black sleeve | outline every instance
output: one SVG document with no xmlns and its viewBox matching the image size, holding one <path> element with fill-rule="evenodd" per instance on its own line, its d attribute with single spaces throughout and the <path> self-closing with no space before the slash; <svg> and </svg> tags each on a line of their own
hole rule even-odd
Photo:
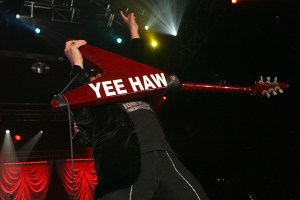
<svg viewBox="0 0 300 200">
<path fill-rule="evenodd" d="M 144 40 L 143 40 L 139 38 L 136 38 L 131 40 L 131 57 L 132 59 L 137 61 L 140 62 L 144 62 Z"/>
<path fill-rule="evenodd" d="M 68 89 L 68 90 L 72 90 L 89 82 L 89 77 L 87 71 L 76 65 L 74 65 L 69 75 L 70 79 L 70 80 L 74 79 L 71 83 Z"/>
<path fill-rule="evenodd" d="M 77 127 L 75 133 L 74 142 L 78 144 L 89 145 L 91 145 L 92 139 L 92 132 L 94 124 L 94 115 L 92 110 L 91 107 L 86 107 L 84 108 L 83 108 L 72 110 L 73 121 L 73 125 Z M 90 81 L 89 78 L 87 70 L 80 67 L 76 65 L 74 65 L 71 71 L 69 76 L 72 81 L 68 89 L 69 91 L 74 89 L 87 83 Z"/>
</svg>

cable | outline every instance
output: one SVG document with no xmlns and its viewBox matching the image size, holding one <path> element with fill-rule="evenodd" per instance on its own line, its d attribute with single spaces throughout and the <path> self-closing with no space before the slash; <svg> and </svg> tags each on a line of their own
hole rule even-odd
<svg viewBox="0 0 300 200">
<path fill-rule="evenodd" d="M 71 116 L 72 114 L 70 107 L 70 105 L 67 99 L 63 94 L 69 87 L 71 83 L 73 83 L 80 73 L 77 73 L 69 82 L 61 92 L 57 95 L 55 95 L 54 99 L 58 102 L 59 106 L 64 113 L 67 114 L 69 128 L 70 142 L 71 159 L 72 171 L 72 180 L 73 198 L 74 200 L 76 199 L 75 188 L 75 183 L 74 164 L 74 160 L 73 147 L 73 143 L 72 124 L 73 119 L 72 121 L 73 116 Z M 67 106 L 67 110 L 65 112 L 65 106 Z"/>
<path fill-rule="evenodd" d="M 67 105 L 67 114 L 69 127 L 70 141 L 71 160 L 72 170 L 72 184 L 73 194 L 73 198 L 74 200 L 76 199 L 75 188 L 75 181 L 74 166 L 74 162 L 73 147 L 73 143 L 72 126 L 72 119 L 70 106 L 67 99 L 64 95 L 59 94 L 58 97 L 65 102 L 65 105 Z"/>
<path fill-rule="evenodd" d="M 61 95 L 67 90 L 70 85 L 77 77 L 80 73 L 77 73 L 69 82 L 65 87 L 60 93 L 59 95 Z"/>
</svg>

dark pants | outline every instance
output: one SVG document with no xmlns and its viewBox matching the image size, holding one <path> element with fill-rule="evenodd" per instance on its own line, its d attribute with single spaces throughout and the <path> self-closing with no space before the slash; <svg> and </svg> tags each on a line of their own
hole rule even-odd
<svg viewBox="0 0 300 200">
<path fill-rule="evenodd" d="M 131 187 L 115 191 L 104 196 L 97 200 L 209 200 L 199 183 L 195 178 L 183 165 L 174 154 L 164 151 L 154 151 L 152 152 L 144 153 L 141 158 L 142 160 L 142 164 L 141 173 L 137 181 Z"/>
</svg>

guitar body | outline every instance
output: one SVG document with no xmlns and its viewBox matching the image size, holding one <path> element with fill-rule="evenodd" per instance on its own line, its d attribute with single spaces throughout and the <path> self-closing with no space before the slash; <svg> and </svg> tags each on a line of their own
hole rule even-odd
<svg viewBox="0 0 300 200">
<path fill-rule="evenodd" d="M 126 101 L 138 98 L 164 94 L 168 90 L 175 87 L 178 91 L 218 92 L 231 93 L 241 93 L 253 95 L 263 95 L 270 97 L 271 93 L 276 96 L 277 92 L 282 93 L 284 89 L 288 87 L 288 83 L 278 83 L 276 77 L 272 83 L 268 77 L 265 83 L 262 79 L 256 82 L 254 86 L 249 87 L 215 84 L 188 82 L 180 82 L 176 76 L 168 74 L 160 70 L 156 69 L 144 64 L 88 44 L 84 45 L 80 50 L 86 62 L 92 67 L 100 71 L 102 76 L 91 82 L 66 93 L 63 95 L 56 95 L 51 102 L 51 105 L 54 111 L 58 111 L 67 105 L 72 109 L 76 109 L 84 107 L 93 106 L 108 103 Z"/>
<path fill-rule="evenodd" d="M 97 105 L 105 103 L 118 102 L 143 97 L 151 96 L 161 94 L 166 90 L 167 84 L 167 79 L 169 75 L 162 71 L 151 67 L 144 64 L 96 47 L 95 47 L 88 44 L 79 49 L 81 52 L 86 62 L 92 67 L 99 70 L 102 76 L 93 81 L 88 84 L 84 85 L 64 94 L 64 103 L 68 103 L 71 109 L 75 109 L 84 107 Z M 51 101 L 52 106 L 55 110 L 59 110 L 60 104 L 56 98 Z"/>
</svg>

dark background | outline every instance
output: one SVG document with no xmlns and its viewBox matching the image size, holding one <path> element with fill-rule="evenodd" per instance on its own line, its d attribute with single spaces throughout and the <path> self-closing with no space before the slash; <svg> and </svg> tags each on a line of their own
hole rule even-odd
<svg viewBox="0 0 300 200">
<path fill-rule="evenodd" d="M 204 83 L 219 83 L 244 86 L 251 86 L 262 76 L 278 77 L 278 82 L 289 82 L 289 87 L 282 94 L 268 98 L 255 95 L 217 93 L 183 92 L 171 94 L 158 111 L 172 145 L 188 168 L 196 175 L 211 199 L 279 199 L 286 200 L 299 199 L 300 178 L 299 145 L 300 140 L 299 115 L 299 84 L 300 38 L 299 23 L 300 15 L 298 2 L 289 0 L 245 0 L 234 5 L 229 1 L 190 0 L 177 37 L 156 34 L 162 44 L 161 49 L 154 51 L 150 48 L 146 48 L 146 64 L 159 68 L 171 74 L 175 74 L 183 81 L 192 81 Z M 115 33 L 127 35 L 124 27 L 115 21 L 110 28 L 98 22 L 108 19 L 97 18 L 93 7 L 78 1 L 78 7 L 82 9 L 79 23 L 52 22 L 45 11 L 37 12 L 35 23 L 42 27 L 42 33 L 37 36 L 25 22 L 14 18 L 15 13 L 26 9 L 22 7 L 23 1 L 1 1 L 0 40 L 0 86 L 1 90 L 0 101 L 0 126 L 2 138 L 6 129 L 11 129 L 13 134 L 18 133 L 24 137 L 22 141 L 14 142 L 15 149 L 19 154 L 21 147 L 40 130 L 45 131 L 32 151 L 41 155 L 40 159 L 64 156 L 70 150 L 68 123 L 64 114 L 51 112 L 50 103 L 54 95 L 59 93 L 67 85 L 70 66 L 63 53 L 64 43 L 68 38 L 85 39 L 92 44 L 125 56 L 128 48 L 127 43 L 117 46 L 111 39 Z M 51 69 L 46 73 L 38 74 L 33 72 L 31 66 L 38 61 L 46 62 Z M 136 6 L 134 1 L 111 1 L 114 12 L 127 6 Z M 147 33 L 141 30 L 142 37 L 147 41 Z M 79 152 L 83 149 L 75 145 L 75 150 Z M 137 19 L 142 21 L 143 16 L 137 15 Z"/>
</svg>

